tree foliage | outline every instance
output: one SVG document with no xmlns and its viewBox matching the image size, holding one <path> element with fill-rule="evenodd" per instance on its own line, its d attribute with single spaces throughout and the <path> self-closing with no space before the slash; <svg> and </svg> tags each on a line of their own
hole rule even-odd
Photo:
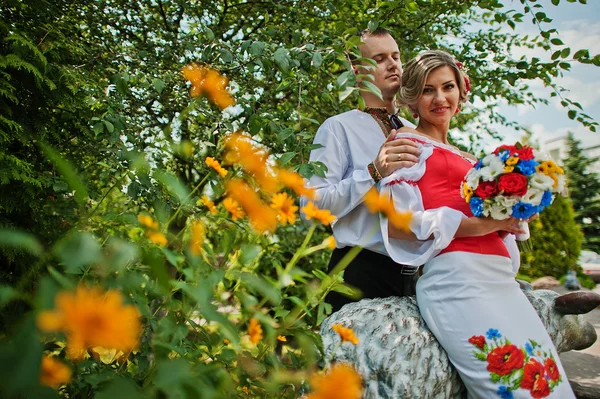
<svg viewBox="0 0 600 399">
<path fill-rule="evenodd" d="M 565 168 L 568 178 L 568 185 L 570 197 L 573 203 L 573 207 L 575 211 L 575 219 L 581 227 L 584 237 L 583 248 L 597 252 L 600 252 L 600 179 L 597 174 L 590 168 L 597 160 L 585 157 L 580 141 L 576 140 L 571 132 L 567 139 L 568 152 L 565 161 Z"/>
<path fill-rule="evenodd" d="M 577 270 L 577 263 L 580 252 L 583 237 L 579 226 L 576 222 L 572 202 L 567 198 L 557 196 L 552 205 L 545 209 L 536 220 L 530 223 L 532 252 L 521 252 L 522 265 L 519 273 L 532 278 L 547 276 L 552 276 L 558 279 L 569 270 Z"/>
</svg>

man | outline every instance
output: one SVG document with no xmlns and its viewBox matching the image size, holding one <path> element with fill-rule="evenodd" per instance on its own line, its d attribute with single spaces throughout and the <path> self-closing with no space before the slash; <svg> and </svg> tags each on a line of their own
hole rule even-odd
<svg viewBox="0 0 600 399">
<path fill-rule="evenodd" d="M 364 248 L 345 270 L 344 279 L 346 283 L 361 290 L 363 298 L 410 295 L 415 294 L 416 270 L 395 263 L 389 258 L 382 243 L 378 215 L 370 213 L 363 203 L 363 197 L 381 179 L 399 168 L 413 166 L 418 160 L 418 148 L 409 140 L 393 140 L 395 130 L 403 125 L 414 126 L 396 116 L 395 97 L 400 87 L 402 69 L 398 45 L 388 31 L 380 28 L 372 32 L 364 31 L 361 36 L 362 43 L 359 47 L 362 57 L 374 59 L 378 67 L 373 70 L 354 65 L 355 74 L 370 74 L 375 78 L 371 81 L 380 89 L 383 99 L 368 91 L 360 91 L 367 107 L 365 111 L 353 110 L 327 119 L 318 130 L 314 142 L 324 146 L 311 152 L 310 160 L 323 162 L 329 168 L 325 177 L 313 176 L 309 182 L 309 186 L 316 188 L 316 206 L 330 210 L 337 218 L 332 227 L 338 248 L 333 252 L 329 265 L 330 272 L 353 246 L 360 246 Z M 336 292 L 331 292 L 326 299 L 336 311 L 352 300 Z"/>
</svg>

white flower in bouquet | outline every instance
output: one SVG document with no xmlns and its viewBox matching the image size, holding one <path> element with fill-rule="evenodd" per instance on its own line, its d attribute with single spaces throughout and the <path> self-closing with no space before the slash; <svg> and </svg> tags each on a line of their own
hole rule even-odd
<svg viewBox="0 0 600 399">
<path fill-rule="evenodd" d="M 541 201 L 542 201 L 545 190 L 541 190 L 531 187 L 530 187 L 525 195 L 522 197 L 522 201 L 533 205 L 540 205 Z"/>
<path fill-rule="evenodd" d="M 512 207 L 517 204 L 518 200 L 515 198 L 508 197 L 503 195 L 497 195 L 494 199 L 492 204 L 490 208 L 489 216 L 497 220 L 503 220 L 509 218 L 512 214 Z M 485 210 L 485 204 L 484 207 Z"/>
<path fill-rule="evenodd" d="M 529 182 L 530 186 L 533 188 L 543 191 L 547 190 L 552 188 L 554 183 L 553 179 L 546 175 L 542 174 L 534 174 L 531 178 Z"/>
<path fill-rule="evenodd" d="M 561 175 L 560 174 L 556 176 L 558 182 L 555 191 L 559 193 L 564 196 L 567 196 L 566 182 L 566 178 L 565 174 Z"/>
<path fill-rule="evenodd" d="M 483 167 L 479 171 L 479 172 L 484 181 L 493 181 L 499 176 L 504 173 L 504 162 L 494 154 L 490 154 L 483 158 L 482 161 Z"/>
<path fill-rule="evenodd" d="M 465 179 L 467 185 L 473 190 L 474 190 L 478 187 L 479 183 L 481 177 L 480 170 L 475 169 L 471 169 L 468 173 Z"/>
</svg>

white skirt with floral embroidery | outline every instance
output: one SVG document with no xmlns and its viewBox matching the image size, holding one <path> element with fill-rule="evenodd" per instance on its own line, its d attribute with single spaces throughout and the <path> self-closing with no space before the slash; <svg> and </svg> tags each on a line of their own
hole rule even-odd
<svg viewBox="0 0 600 399">
<path fill-rule="evenodd" d="M 450 252 L 442 254 L 425 264 L 422 275 L 417 281 L 417 301 L 422 315 L 430 329 L 447 352 L 468 390 L 468 398 L 557 398 L 564 399 L 575 398 L 555 348 L 541 320 L 515 280 L 511 259 L 505 257 L 464 252 Z"/>
</svg>

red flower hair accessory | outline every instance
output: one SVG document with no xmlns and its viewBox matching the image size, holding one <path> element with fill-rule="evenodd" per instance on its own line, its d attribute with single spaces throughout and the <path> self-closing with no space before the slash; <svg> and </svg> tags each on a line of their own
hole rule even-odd
<svg viewBox="0 0 600 399">
<path fill-rule="evenodd" d="M 455 63 L 459 70 L 463 72 L 464 76 L 465 85 L 466 93 L 470 92 L 471 87 L 469 78 L 464 73 L 463 67 L 463 63 L 458 61 L 455 62 Z"/>
</svg>

